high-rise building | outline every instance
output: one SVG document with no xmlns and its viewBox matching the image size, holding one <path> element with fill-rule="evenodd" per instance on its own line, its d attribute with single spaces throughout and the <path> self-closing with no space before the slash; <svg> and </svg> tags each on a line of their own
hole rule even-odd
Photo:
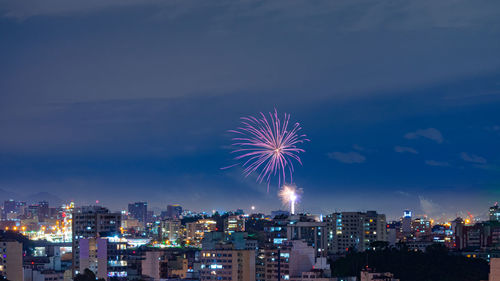
<svg viewBox="0 0 500 281">
<path fill-rule="evenodd" d="M 302 240 L 292 240 L 283 242 L 279 247 L 273 246 L 264 249 L 260 252 L 263 252 L 265 278 L 260 279 L 265 281 L 286 280 L 292 280 L 301 279 L 302 273 L 311 271 L 315 265 L 316 255 L 315 249 Z M 278 274 L 281 277 L 278 279 Z"/>
<path fill-rule="evenodd" d="M 11 199 L 9 200 L 4 201 L 2 217 L 2 219 L 7 219 L 8 214 L 11 213 L 15 213 L 16 211 L 16 201 L 15 201 Z"/>
<path fill-rule="evenodd" d="M 23 256 L 22 243 L 12 240 L 0 240 L 0 276 L 12 281 L 23 281 Z"/>
<path fill-rule="evenodd" d="M 181 223 L 181 221 L 177 219 L 167 219 L 161 221 L 160 229 L 161 231 L 161 236 L 162 240 L 167 240 L 171 242 L 171 243 L 175 243 L 180 237 Z"/>
<path fill-rule="evenodd" d="M 489 208 L 489 220 L 492 221 L 500 221 L 500 209 L 497 202 L 495 205 Z"/>
<path fill-rule="evenodd" d="M 180 205 L 174 204 L 176 205 L 168 205 L 167 208 L 166 217 L 169 218 L 178 218 L 181 216 L 182 212 L 182 208 Z"/>
<path fill-rule="evenodd" d="M 226 218 L 225 217 L 224 226 L 224 230 L 226 233 L 243 232 L 245 231 L 245 221 L 243 217 L 238 215 L 231 215 Z"/>
<path fill-rule="evenodd" d="M 212 232 L 207 234 L 203 240 L 203 245 L 201 253 L 200 281 L 213 280 L 253 281 L 256 281 L 255 256 L 256 252 L 255 248 L 249 247 L 247 241 L 243 238 L 242 233 L 235 234 L 236 237 L 219 232 Z"/>
<path fill-rule="evenodd" d="M 128 204 L 128 209 L 129 215 L 136 219 L 140 222 L 145 223 L 147 222 L 147 213 L 148 211 L 147 202 L 134 202 L 136 203 L 132 203 Z"/>
<path fill-rule="evenodd" d="M 88 238 L 96 238 L 108 236 L 111 234 L 119 234 L 121 225 L 121 213 L 112 213 L 106 208 L 98 206 L 85 206 L 73 210 L 72 229 L 73 273 L 74 274 L 80 273 L 80 247 L 79 243 L 81 239 Z"/>
<path fill-rule="evenodd" d="M 361 212 L 348 212 L 334 213 L 328 216 L 327 215 L 328 229 L 328 250 L 332 253 L 343 253 L 347 251 L 351 248 L 361 251 L 367 250 L 371 243 L 378 241 L 387 241 L 387 228 L 385 215 L 373 211 L 369 211 L 365 213 Z"/>
<path fill-rule="evenodd" d="M 46 201 L 42 201 L 38 203 L 38 211 L 37 209 L 38 217 L 39 221 L 42 222 L 49 217 L 49 203 Z"/>
<path fill-rule="evenodd" d="M 412 221 L 412 233 L 417 237 L 427 236 L 431 234 L 432 232 L 432 225 L 430 220 L 423 218 L 417 218 Z"/>
<path fill-rule="evenodd" d="M 142 262 L 142 275 L 149 276 L 155 280 L 178 279 L 185 279 L 187 275 L 188 267 L 188 261 L 184 254 L 174 253 L 170 251 L 155 250 L 145 252 L 145 256 Z"/>
<path fill-rule="evenodd" d="M 192 222 L 186 223 L 186 237 L 189 241 L 190 246 L 191 245 L 196 246 L 200 245 L 201 241 L 206 233 L 208 232 L 212 232 L 217 230 L 217 225 L 216 221 L 209 219 L 202 219 L 195 222 Z"/>
<path fill-rule="evenodd" d="M 403 212 L 403 216 L 401 220 L 401 232 L 405 235 L 410 234 L 412 231 L 412 224 L 411 226 L 412 220 L 412 213 L 410 210 L 406 210 Z"/>
<path fill-rule="evenodd" d="M 325 257 L 327 254 L 327 223 L 320 220 L 320 218 L 315 216 L 295 215 L 288 218 L 289 221 L 287 227 L 287 240 L 303 240 L 310 246 L 314 248 L 317 257 Z"/>
<path fill-rule="evenodd" d="M 97 278 L 102 278 L 107 280 L 112 277 L 119 278 L 127 278 L 127 261 L 125 255 L 127 247 L 127 243 L 123 239 L 116 237 L 100 237 L 98 238 L 81 238 L 79 241 L 79 271 L 82 272 L 87 268 L 94 272 Z"/>
</svg>

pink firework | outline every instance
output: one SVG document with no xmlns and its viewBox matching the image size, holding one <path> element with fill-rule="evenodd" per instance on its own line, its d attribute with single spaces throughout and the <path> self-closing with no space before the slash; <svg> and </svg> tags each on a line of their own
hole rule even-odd
<svg viewBox="0 0 500 281">
<path fill-rule="evenodd" d="M 291 184 L 294 170 L 293 162 L 296 161 L 302 165 L 299 154 L 306 151 L 298 146 L 308 140 L 304 134 L 298 134 L 301 129 L 299 122 L 289 127 L 290 115 L 285 113 L 283 120 L 279 119 L 276 109 L 273 113 L 269 112 L 269 120 L 264 113 L 260 113 L 260 117 L 242 117 L 241 126 L 234 130 L 228 131 L 238 135 L 231 139 L 235 142 L 232 144 L 235 148 L 232 153 L 240 154 L 234 158 L 240 163 L 230 166 L 242 165 L 245 178 L 253 173 L 258 173 L 257 182 L 267 181 L 268 185 L 268 191 L 271 179 L 277 176 L 279 187 L 287 178 L 287 173 Z"/>
</svg>

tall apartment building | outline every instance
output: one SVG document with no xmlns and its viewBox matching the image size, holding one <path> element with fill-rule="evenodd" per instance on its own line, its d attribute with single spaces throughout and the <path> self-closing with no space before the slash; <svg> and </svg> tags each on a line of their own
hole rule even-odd
<svg viewBox="0 0 500 281">
<path fill-rule="evenodd" d="M 401 219 L 401 232 L 404 234 L 402 235 L 407 235 L 412 233 L 412 212 L 409 210 L 405 210 Z"/>
<path fill-rule="evenodd" d="M 23 256 L 22 243 L 12 240 L 0 240 L 0 276 L 12 281 L 23 281 Z"/>
<path fill-rule="evenodd" d="M 238 215 L 232 215 L 225 218 L 224 223 L 224 231 L 229 234 L 235 232 L 244 232 L 245 230 L 245 219 Z"/>
<path fill-rule="evenodd" d="M 209 219 L 202 219 L 195 222 L 192 222 L 186 223 L 186 238 L 191 242 L 188 244 L 196 246 L 200 245 L 205 233 L 209 232 L 213 232 L 217 230 L 217 225 L 216 221 Z"/>
<path fill-rule="evenodd" d="M 325 257 L 327 254 L 327 223 L 320 221 L 319 217 L 312 216 L 299 215 L 290 217 L 287 226 L 287 240 L 303 240 L 310 246 L 314 248 L 315 252 L 315 257 Z"/>
<path fill-rule="evenodd" d="M 500 220 L 500 208 L 496 202 L 495 205 L 489 208 L 489 220 L 491 221 L 495 221 L 499 222 Z"/>
<path fill-rule="evenodd" d="M 367 250 L 372 242 L 381 241 L 387 241 L 386 219 L 384 214 L 378 214 L 374 211 L 369 211 L 365 213 L 361 212 L 348 212 L 334 213 L 326 217 L 328 228 L 328 233 L 327 237 L 328 245 L 328 251 L 331 253 L 343 253 L 349 250 L 349 248 L 353 248 L 359 251 Z"/>
<path fill-rule="evenodd" d="M 169 205 L 167 206 L 166 217 L 169 218 L 178 218 L 181 216 L 182 212 L 182 208 L 180 205 L 174 204 L 176 205 Z"/>
<path fill-rule="evenodd" d="M 200 260 L 201 264 L 200 271 L 200 281 L 213 280 L 251 281 L 256 281 L 256 258 L 257 241 L 248 239 L 246 233 L 240 232 L 232 234 L 228 234 L 221 232 L 211 232 L 206 234 L 202 242 L 202 248 Z"/>
<path fill-rule="evenodd" d="M 273 246 L 266 248 L 259 252 L 263 254 L 263 267 L 264 277 L 259 280 L 270 281 L 278 280 L 278 274 L 281 280 L 286 280 L 299 279 L 302 275 L 302 273 L 311 271 L 315 265 L 316 253 L 315 249 L 307 244 L 304 240 L 293 240 L 284 242 L 279 247 Z"/>
<path fill-rule="evenodd" d="M 176 242 L 181 236 L 180 234 L 181 226 L 181 221 L 177 219 L 165 219 L 167 220 L 162 220 L 160 226 L 161 236 L 162 240 L 167 240 L 171 242 L 172 243 Z"/>
<path fill-rule="evenodd" d="M 169 251 L 157 250 L 145 252 L 144 260 L 143 258 L 142 263 L 142 275 L 148 276 L 156 280 L 161 280 L 177 278 L 180 279 L 184 279 L 187 277 L 188 265 L 188 260 L 185 254 L 177 253 Z"/>
<path fill-rule="evenodd" d="M 3 207 L 2 218 L 3 219 L 8 219 L 8 214 L 17 212 L 16 211 L 16 201 L 15 201 L 11 199 L 4 201 Z"/>
<path fill-rule="evenodd" d="M 79 271 L 82 272 L 87 268 L 94 272 L 97 278 L 101 278 L 108 279 L 113 277 L 116 278 L 127 278 L 127 264 L 126 255 L 127 243 L 123 239 L 115 237 L 100 237 L 98 238 L 81 238 L 79 242 Z"/>
<path fill-rule="evenodd" d="M 201 252 L 201 260 L 200 281 L 213 280 L 249 281 L 255 281 L 255 250 L 240 249 L 236 249 L 231 245 L 222 245 L 222 244 L 213 249 L 203 249 Z"/>
<path fill-rule="evenodd" d="M 86 206 L 84 207 L 74 208 L 72 216 L 73 217 L 72 224 L 72 232 L 73 240 L 72 238 L 73 275 L 80 273 L 80 240 L 86 238 L 98 238 L 102 235 L 105 236 L 109 236 L 109 234 L 120 234 L 121 218 L 121 213 L 112 213 L 106 208 L 98 206 Z"/>
<path fill-rule="evenodd" d="M 128 204 L 128 209 L 129 215 L 136 219 L 140 222 L 144 224 L 147 222 L 147 218 L 148 208 L 147 202 L 134 202 L 136 203 L 132 203 Z"/>
</svg>

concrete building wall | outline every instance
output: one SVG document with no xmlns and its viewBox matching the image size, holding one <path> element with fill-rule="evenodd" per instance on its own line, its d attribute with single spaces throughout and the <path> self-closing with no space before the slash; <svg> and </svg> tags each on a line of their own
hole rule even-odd
<svg viewBox="0 0 500 281">
<path fill-rule="evenodd" d="M 500 281 L 500 258 L 494 258 L 490 259 L 490 270 L 489 281 Z"/>
<path fill-rule="evenodd" d="M 1 275 L 12 281 L 23 281 L 24 277 L 23 270 L 23 256 L 22 243 L 15 241 L 0 241 L 0 253 L 2 253 L 0 257 L 0 275 Z"/>
</svg>

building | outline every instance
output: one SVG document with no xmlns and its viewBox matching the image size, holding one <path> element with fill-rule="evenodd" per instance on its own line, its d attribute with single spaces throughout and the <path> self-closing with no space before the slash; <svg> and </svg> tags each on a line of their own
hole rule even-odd
<svg viewBox="0 0 500 281">
<path fill-rule="evenodd" d="M 182 208 L 180 205 L 176 204 L 174 205 L 168 205 L 167 208 L 166 214 L 166 218 L 180 218 L 180 217 L 182 213 Z"/>
<path fill-rule="evenodd" d="M 388 272 L 384 273 L 377 273 L 370 269 L 366 269 L 368 270 L 362 270 L 360 274 L 360 281 L 399 281 L 399 279 L 394 278 L 393 274 Z"/>
<path fill-rule="evenodd" d="M 49 203 L 46 201 L 42 201 L 38 203 L 38 208 L 37 210 L 38 218 L 40 222 L 44 222 L 46 219 L 50 217 L 50 210 Z"/>
<path fill-rule="evenodd" d="M 72 216 L 72 235 L 73 271 L 73 276 L 81 272 L 80 260 L 80 246 L 79 244 L 81 239 L 96 238 L 103 236 L 108 236 L 111 234 L 116 234 L 120 233 L 121 221 L 121 213 L 112 213 L 106 208 L 98 206 L 84 206 L 86 207 L 74 208 Z M 89 242 L 89 248 L 93 242 Z M 87 253 L 83 253 L 84 257 Z"/>
<path fill-rule="evenodd" d="M 348 212 L 334 213 L 326 217 L 328 228 L 327 240 L 328 242 L 328 251 L 335 254 L 340 253 L 344 253 L 351 249 L 355 249 L 358 251 L 364 251 L 369 248 L 373 242 L 388 240 L 387 231 L 387 227 L 385 215 L 373 211 L 369 211 L 365 213 L 361 212 Z"/>
<path fill-rule="evenodd" d="M 289 221 L 287 227 L 287 240 L 303 240 L 310 246 L 314 248 L 317 257 L 325 257 L 327 254 L 327 223 L 320 221 L 319 217 L 303 215 L 295 215 L 288 218 Z"/>
<path fill-rule="evenodd" d="M 200 281 L 213 280 L 246 281 L 256 281 L 255 266 L 255 250 L 251 249 L 236 249 L 233 244 L 218 243 L 212 248 L 202 248 L 201 254 Z"/>
<path fill-rule="evenodd" d="M 132 203 L 128 204 L 128 210 L 129 216 L 131 216 L 136 219 L 143 224 L 147 222 L 147 216 L 148 211 L 147 202 L 134 202 L 136 203 Z"/>
<path fill-rule="evenodd" d="M 424 218 L 417 218 L 412 221 L 411 226 L 412 232 L 414 236 L 418 238 L 421 237 L 430 235 L 432 232 L 432 226 L 431 221 L 428 220 Z"/>
<path fill-rule="evenodd" d="M 489 220 L 492 221 L 500 221 L 500 209 L 497 202 L 495 205 L 489 208 Z"/>
<path fill-rule="evenodd" d="M 278 274 L 281 280 L 288 280 L 300 277 L 302 273 L 311 271 L 315 263 L 316 253 L 315 249 L 302 240 L 294 240 L 292 241 L 286 241 L 279 247 L 272 247 L 264 250 L 264 258 L 265 278 L 262 280 L 269 281 L 273 281 L 278 280 Z"/>
<path fill-rule="evenodd" d="M 490 266 L 489 281 L 500 281 L 500 258 L 491 258 L 490 261 Z"/>
<path fill-rule="evenodd" d="M 176 252 L 168 251 L 164 251 L 158 250 L 156 251 L 149 251 L 145 252 L 145 256 L 142 262 L 142 275 L 150 277 L 154 280 L 175 279 L 186 279 L 187 275 L 188 267 L 188 260 L 184 254 Z"/>
<path fill-rule="evenodd" d="M 179 238 L 181 238 L 180 232 L 181 228 L 181 221 L 177 219 L 167 219 L 161 221 L 160 229 L 161 239 L 169 241 L 171 243 L 176 243 Z"/>
<path fill-rule="evenodd" d="M 236 232 L 244 232 L 245 230 L 245 221 L 243 217 L 239 215 L 231 215 L 224 219 L 224 230 L 225 232 L 230 234 Z"/>
<path fill-rule="evenodd" d="M 22 243 L 12 240 L 0 240 L 0 253 L 2 253 L 0 256 L 0 276 L 1 276 L 11 281 L 24 281 L 23 268 L 23 254 Z"/>
<path fill-rule="evenodd" d="M 94 272 L 97 278 L 103 278 L 107 280 L 112 277 L 119 278 L 127 278 L 127 263 L 125 255 L 126 254 L 127 244 L 126 240 L 116 237 L 101 237 L 99 238 L 81 238 L 79 242 L 79 271 L 82 272 L 87 268 Z"/>
<path fill-rule="evenodd" d="M 2 219 L 6 220 L 7 218 L 8 220 L 8 214 L 12 213 L 16 213 L 16 201 L 15 201 L 11 199 L 9 200 L 4 201 L 2 216 Z"/>
<path fill-rule="evenodd" d="M 401 219 L 401 232 L 405 235 L 407 235 L 411 233 L 412 231 L 412 213 L 410 210 L 406 210 L 403 212 L 403 216 Z"/>
<path fill-rule="evenodd" d="M 206 232 L 213 232 L 217 230 L 217 225 L 216 221 L 209 219 L 202 219 L 195 222 L 192 222 L 186 223 L 186 237 L 189 242 L 189 244 L 195 246 L 199 246 Z"/>
</svg>

